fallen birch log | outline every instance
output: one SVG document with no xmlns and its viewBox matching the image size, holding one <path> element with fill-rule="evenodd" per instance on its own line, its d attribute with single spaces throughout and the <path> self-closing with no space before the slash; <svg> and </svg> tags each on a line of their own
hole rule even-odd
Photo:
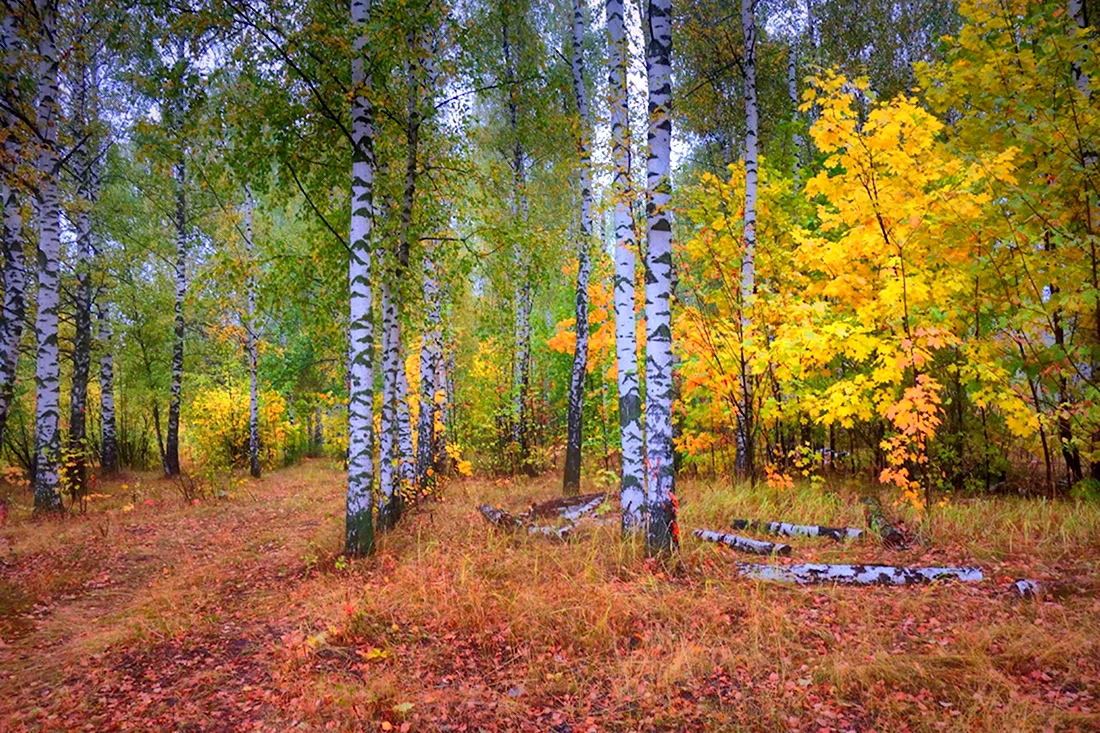
<svg viewBox="0 0 1100 733">
<path fill-rule="evenodd" d="M 606 496 L 604 492 L 570 497 L 562 497 L 537 504 L 533 504 L 530 508 L 519 516 L 524 519 L 547 518 L 559 517 L 569 521 L 576 521 L 585 515 L 595 511 L 604 501 Z"/>
<path fill-rule="evenodd" d="M 724 544 L 736 550 L 752 554 L 765 555 L 789 555 L 792 549 L 789 545 L 756 540 L 732 534 L 728 534 L 705 530 L 696 530 L 692 533 L 702 540 Z"/>
<path fill-rule="evenodd" d="M 744 577 L 760 580 L 784 582 L 801 585 L 812 584 L 830 584 L 863 586 L 882 585 L 902 586 L 926 583 L 943 580 L 955 580 L 963 582 L 979 582 L 985 577 L 979 567 L 934 567 L 912 568 L 876 565 L 815 564 L 811 563 L 785 566 L 747 563 L 738 563 L 738 568 Z"/>
<path fill-rule="evenodd" d="M 732 529 L 756 531 L 781 536 L 795 536 L 828 537 L 836 541 L 859 538 L 864 533 L 861 529 L 842 527 L 838 528 L 814 525 L 800 525 L 783 522 L 763 521 L 735 519 L 732 523 Z"/>
<path fill-rule="evenodd" d="M 540 535 L 565 541 L 571 535 L 573 528 L 572 524 L 559 527 L 553 527 L 526 522 L 502 509 L 488 505 L 481 505 L 479 510 L 483 517 L 494 526 L 512 531 L 523 531 L 530 535 Z"/>
<path fill-rule="evenodd" d="M 1046 589 L 1041 583 L 1035 580 L 1027 579 L 1019 579 L 1013 585 L 1013 590 L 1018 597 L 1027 599 L 1040 597 L 1045 594 Z"/>
<path fill-rule="evenodd" d="M 871 496 L 860 500 L 864 507 L 865 519 L 868 527 L 880 536 L 884 545 L 892 549 L 905 549 L 908 544 L 904 535 L 888 518 L 878 498 Z"/>
</svg>

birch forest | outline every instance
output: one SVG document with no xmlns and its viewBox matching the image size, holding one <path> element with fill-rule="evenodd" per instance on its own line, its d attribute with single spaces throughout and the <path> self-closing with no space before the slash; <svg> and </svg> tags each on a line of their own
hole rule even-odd
<svg viewBox="0 0 1100 733">
<path fill-rule="evenodd" d="M 0 0 L 0 730 L 23 731 L 1083 731 L 1100 729 L 1100 0 L 55 0 Z"/>
</svg>

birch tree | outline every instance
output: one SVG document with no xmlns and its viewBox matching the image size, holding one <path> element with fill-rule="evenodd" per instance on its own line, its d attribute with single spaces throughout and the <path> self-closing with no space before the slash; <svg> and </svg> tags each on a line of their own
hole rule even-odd
<svg viewBox="0 0 1100 733">
<path fill-rule="evenodd" d="M 99 332 L 98 337 L 101 351 L 99 368 L 101 428 L 101 440 L 100 463 L 102 471 L 107 474 L 115 473 L 119 467 L 119 461 L 115 401 L 113 339 L 109 308 L 104 306 L 98 309 Z"/>
<path fill-rule="evenodd" d="M 739 371 L 740 397 L 737 411 L 736 446 L 737 450 L 736 465 L 742 476 L 751 477 L 754 472 L 754 420 L 753 379 L 745 350 L 746 341 L 751 339 L 752 329 L 751 309 L 755 290 L 756 214 L 758 191 L 758 131 L 759 121 L 756 86 L 756 41 L 755 8 L 757 0 L 742 0 L 741 10 L 745 49 L 743 58 L 746 123 L 745 146 L 745 190 L 743 232 L 743 249 L 740 278 L 740 367 Z"/>
<path fill-rule="evenodd" d="M 578 132 L 580 203 L 579 235 L 576 246 L 578 268 L 575 301 L 575 333 L 576 337 L 570 386 L 567 419 L 567 443 L 564 473 L 564 494 L 571 495 L 579 494 L 581 469 L 583 433 L 583 411 L 589 335 L 588 318 L 588 290 L 590 271 L 589 249 L 592 226 L 592 197 L 591 180 L 590 121 L 584 75 L 583 43 L 585 26 L 583 0 L 574 0 L 573 6 L 571 67 L 575 100 L 579 119 Z"/>
<path fill-rule="evenodd" d="M 348 405 L 349 427 L 347 506 L 345 532 L 345 551 L 350 554 L 369 554 L 374 548 L 373 508 L 371 498 L 373 479 L 373 378 L 372 356 L 374 341 L 372 320 L 371 265 L 371 235 L 373 211 L 374 155 L 374 133 L 373 110 L 370 99 L 371 81 L 365 61 L 369 39 L 366 28 L 370 14 L 370 0 L 352 0 L 350 14 L 353 28 L 357 33 L 353 46 L 351 119 L 352 165 L 351 187 L 352 197 L 349 262 L 350 311 L 349 318 L 349 396 Z"/>
<path fill-rule="evenodd" d="M 254 478 L 260 478 L 261 474 L 259 436 L 259 411 L 258 388 L 258 357 L 256 307 L 256 282 L 253 259 L 254 249 L 253 226 L 253 199 L 251 186 L 246 184 L 243 214 L 245 249 L 248 270 L 246 315 L 247 323 L 245 329 L 246 347 L 249 369 L 249 453 L 250 475 Z"/>
<path fill-rule="evenodd" d="M 512 439 L 519 449 L 519 454 L 526 458 L 529 434 L 528 425 L 528 395 L 531 366 L 531 326 L 532 294 L 529 255 L 522 243 L 517 241 L 513 247 L 514 282 L 515 349 L 513 367 Z M 508 123 L 514 139 L 511 161 L 513 188 L 511 207 L 513 226 L 527 225 L 529 211 L 526 187 L 525 152 L 519 126 L 519 91 L 513 47 L 509 27 L 509 10 L 506 5 L 502 10 L 502 50 L 505 64 L 504 71 L 507 99 Z"/>
<path fill-rule="evenodd" d="M 57 0 L 38 0 L 36 7 L 39 25 L 38 54 L 38 135 L 39 139 L 37 213 L 39 229 L 37 301 L 38 308 L 35 323 L 35 334 L 37 343 L 35 380 L 36 386 L 34 502 L 36 512 L 57 512 L 63 509 L 59 489 L 59 462 L 61 443 L 59 422 L 60 374 L 58 339 L 60 232 L 58 127 L 60 122 L 58 71 L 59 57 L 56 43 L 57 21 Z"/>
<path fill-rule="evenodd" d="M 611 126 L 612 190 L 615 235 L 614 266 L 614 298 L 618 399 L 621 445 L 621 487 L 622 529 L 625 534 L 631 533 L 642 526 L 644 518 L 644 451 L 635 316 L 635 257 L 636 246 L 631 205 L 631 149 L 627 77 L 628 43 L 624 28 L 624 5 L 622 0 L 606 0 L 609 53 L 609 99 Z"/>
<path fill-rule="evenodd" d="M 646 57 L 648 84 L 648 120 L 646 296 L 645 312 L 647 324 L 646 365 L 647 403 L 646 407 L 647 551 L 656 554 L 669 552 L 679 544 L 676 514 L 674 455 L 672 438 L 673 362 L 670 302 L 672 281 L 671 184 L 670 170 L 671 164 L 671 0 L 649 0 L 646 16 L 650 33 Z"/>
<path fill-rule="evenodd" d="M 0 23 L 0 92 L 3 96 L 3 110 L 0 116 L 8 133 L 3 140 L 3 157 L 8 167 L 0 177 L 0 205 L 2 209 L 2 238 L 0 246 L 4 258 L 2 276 L 4 295 L 0 311 L 0 445 L 2 445 L 15 384 L 20 346 L 24 329 L 26 304 L 25 296 L 27 276 L 23 234 L 23 206 L 17 172 L 22 162 L 22 153 L 17 134 L 19 120 L 15 111 L 24 107 L 19 92 L 18 76 L 22 65 L 19 50 L 21 42 L 18 33 L 15 14 L 6 9 Z"/>
<path fill-rule="evenodd" d="M 77 171 L 76 254 L 76 288 L 73 299 L 74 336 L 73 341 L 68 451 L 70 491 L 82 495 L 86 488 L 87 480 L 86 454 L 87 450 L 86 420 L 88 387 L 91 371 L 93 291 L 92 273 L 96 252 L 92 222 L 92 210 L 98 200 L 100 181 L 101 154 L 99 149 L 98 90 L 99 71 L 95 51 L 85 43 L 72 50 L 77 59 L 71 85 L 74 90 L 73 111 L 75 137 L 79 146 L 74 155 Z M 86 8 L 80 7 L 80 39 L 90 41 L 87 27 Z"/>
</svg>

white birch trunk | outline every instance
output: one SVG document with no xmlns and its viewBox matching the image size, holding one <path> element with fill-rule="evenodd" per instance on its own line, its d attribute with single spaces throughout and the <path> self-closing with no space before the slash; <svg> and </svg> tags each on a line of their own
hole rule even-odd
<svg viewBox="0 0 1100 733">
<path fill-rule="evenodd" d="M 792 139 L 795 154 L 793 171 L 796 183 L 800 177 L 803 164 L 803 157 L 805 153 L 805 141 L 799 130 L 800 115 L 799 110 L 799 103 L 796 48 L 792 37 L 788 52 L 787 78 L 788 86 L 788 95 L 792 105 L 792 116 L 791 121 L 794 128 Z"/>
<path fill-rule="evenodd" d="M 358 33 L 353 45 L 352 72 L 353 94 L 351 105 L 351 129 L 353 148 L 349 268 L 350 305 L 349 314 L 349 440 L 345 551 L 349 554 L 368 554 L 374 549 L 373 512 L 371 497 L 373 479 L 373 337 L 371 280 L 371 236 L 373 211 L 374 149 L 373 111 L 369 97 L 371 83 L 365 61 L 368 40 L 366 28 L 370 12 L 370 0 L 352 0 L 350 14 Z"/>
<path fill-rule="evenodd" d="M 429 470 L 436 470 L 439 453 L 436 425 L 440 422 L 440 398 L 443 387 L 440 381 L 442 374 L 442 312 L 441 291 L 434 258 L 436 249 L 429 243 L 424 254 L 423 290 L 427 308 L 426 327 L 422 337 L 420 356 L 420 409 L 418 423 L 417 466 L 417 484 L 424 487 L 429 482 Z"/>
<path fill-rule="evenodd" d="M 749 339 L 752 325 L 751 310 L 755 287 L 756 210 L 758 189 L 758 109 L 755 72 L 756 33 L 755 18 L 756 0 L 741 0 L 742 20 L 745 49 L 743 61 L 746 120 L 745 153 L 745 198 L 743 232 L 743 248 L 740 284 L 740 382 L 741 392 L 737 414 L 736 438 L 737 446 L 736 466 L 741 476 L 752 476 L 754 469 L 754 415 L 753 380 L 744 342 Z"/>
<path fill-rule="evenodd" d="M 119 461 L 117 435 L 117 420 L 115 407 L 114 388 L 113 340 L 109 309 L 105 307 L 99 310 L 99 337 L 101 352 L 99 368 L 101 423 L 101 469 L 108 474 L 116 472 L 119 467 Z"/>
<path fill-rule="evenodd" d="M 514 311 L 515 321 L 515 355 L 513 371 L 512 439 L 519 447 L 521 456 L 526 457 L 528 442 L 527 396 L 530 376 L 530 315 L 532 307 L 532 298 L 530 280 L 530 265 L 527 253 L 518 242 L 513 251 L 515 267 Z M 518 120 L 517 82 L 506 16 L 502 28 L 503 51 L 505 62 L 505 79 L 508 90 L 508 106 L 509 124 L 515 139 L 512 160 L 513 186 L 512 211 L 513 226 L 518 226 L 521 221 L 526 224 L 528 217 L 524 155 Z"/>
<path fill-rule="evenodd" d="M 671 196 L 671 67 L 670 63 L 672 20 L 671 0 L 649 0 L 647 16 L 650 30 L 650 40 L 647 52 L 648 100 L 647 221 L 646 284 L 647 355 L 646 364 L 647 403 L 646 408 L 647 550 L 655 555 L 672 551 L 678 543 L 676 516 L 674 454 L 672 438 L 673 362 L 671 325 L 672 241 L 670 200 Z"/>
<path fill-rule="evenodd" d="M 408 396 L 408 381 L 405 367 L 404 350 L 402 346 L 400 324 L 397 326 L 398 365 L 395 398 L 395 413 L 396 419 L 398 460 L 397 464 L 398 478 L 398 501 L 399 515 L 414 490 L 416 478 L 415 469 L 415 456 Z"/>
<path fill-rule="evenodd" d="M 176 184 L 176 202 L 175 221 L 176 231 L 175 274 L 174 335 L 171 369 L 171 380 L 164 469 L 167 476 L 174 476 L 180 474 L 179 445 L 180 413 L 182 389 L 185 326 L 183 309 L 187 290 L 186 261 L 188 246 L 186 208 L 186 165 L 184 161 L 185 152 L 182 143 L 179 151 L 180 159 L 175 168 Z"/>
<path fill-rule="evenodd" d="M 381 366 L 382 372 L 382 402 L 379 428 L 380 432 L 378 514 L 378 529 L 383 530 L 391 528 L 396 521 L 396 493 L 398 478 L 396 467 L 398 462 L 396 400 L 398 361 L 398 347 L 395 341 L 397 334 L 397 314 L 388 279 L 383 281 L 381 288 L 382 338 Z M 379 257 L 380 264 L 384 258 Z"/>
<path fill-rule="evenodd" d="M 583 411 L 589 335 L 588 314 L 588 289 L 590 274 L 589 247 L 592 234 L 592 212 L 590 122 L 584 75 L 583 42 L 584 34 L 584 0 L 574 0 L 573 7 L 571 68 L 580 129 L 578 140 L 580 167 L 579 171 L 581 194 L 580 227 L 577 249 L 578 270 L 575 295 L 575 347 L 567 415 L 567 444 L 563 485 L 564 493 L 568 495 L 579 493 L 581 472 L 583 432 Z"/>
<path fill-rule="evenodd" d="M 631 142 L 628 108 L 627 66 L 628 58 L 628 43 L 624 28 L 624 0 L 608 0 L 606 6 L 609 49 L 609 89 L 611 122 L 612 194 L 615 227 L 614 294 L 617 377 L 621 451 L 621 484 L 622 530 L 627 535 L 643 526 L 645 501 L 644 480 L 644 453 L 635 314 L 635 243 L 631 202 Z"/>
<path fill-rule="evenodd" d="M 259 430 L 258 373 L 258 351 L 256 327 L 256 280 L 254 272 L 253 199 L 250 184 L 245 185 L 244 222 L 245 244 L 248 271 L 247 292 L 247 306 L 246 347 L 249 365 L 249 451 L 250 475 L 254 478 L 261 478 Z"/>
<path fill-rule="evenodd" d="M 1084 0 L 1068 0 L 1068 13 L 1075 27 L 1071 27 L 1070 32 L 1071 36 L 1079 35 L 1079 29 L 1084 29 L 1087 25 Z M 1090 79 L 1078 63 L 1072 63 L 1071 69 L 1075 87 L 1079 92 L 1088 98 L 1090 94 Z"/>
<path fill-rule="evenodd" d="M 3 274 L 4 295 L 0 313 L 0 444 L 2 446 L 16 378 L 20 345 L 24 328 L 26 304 L 25 296 L 27 276 L 22 229 L 23 225 L 22 210 L 17 188 L 5 174 L 0 176 L 0 200 L 3 210 L 1 246 L 4 259 Z M 0 81 L 5 102 L 9 107 L 19 104 L 14 71 L 17 67 L 19 43 L 13 13 L 5 13 L 0 26 L 0 56 L 2 60 L 4 76 Z M 3 143 L 4 155 L 13 171 L 21 163 L 22 152 L 13 135 L 7 135 Z M 9 130 L 14 130 L 18 122 L 14 114 L 5 111 L 0 118 Z"/>
<path fill-rule="evenodd" d="M 58 338 L 60 231 L 58 129 L 60 122 L 58 71 L 59 60 L 56 43 L 57 0 L 37 0 L 40 25 L 38 65 L 38 103 L 37 120 L 39 137 L 37 214 L 39 226 L 37 312 L 35 323 L 36 348 L 36 413 L 35 436 L 34 505 L 36 513 L 61 511 L 63 507 L 59 490 L 59 462 L 61 447 L 59 420 L 60 374 Z"/>
<path fill-rule="evenodd" d="M 736 519 L 730 524 L 734 529 L 756 531 L 781 536 L 795 536 L 828 537 L 837 541 L 860 538 L 863 533 L 862 529 L 841 527 L 838 528 L 814 525 L 801 525 L 782 522 L 766 522 Z"/>
</svg>

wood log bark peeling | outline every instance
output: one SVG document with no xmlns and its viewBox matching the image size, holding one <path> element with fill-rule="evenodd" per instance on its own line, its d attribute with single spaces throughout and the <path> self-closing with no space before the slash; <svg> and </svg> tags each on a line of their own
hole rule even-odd
<svg viewBox="0 0 1100 733">
<path fill-rule="evenodd" d="M 572 533 L 574 528 L 571 523 L 561 527 L 552 527 L 528 522 L 502 509 L 488 505 L 481 505 L 478 510 L 488 522 L 497 527 L 514 531 L 523 531 L 527 534 L 544 536 L 563 541 L 568 539 Z"/>
<path fill-rule="evenodd" d="M 532 505 L 528 510 L 519 515 L 520 518 L 529 519 L 558 517 L 573 522 L 594 511 L 604 502 L 606 495 L 602 492 L 577 496 L 562 497 Z"/>
<path fill-rule="evenodd" d="M 732 523 L 732 529 L 757 531 L 780 536 L 795 536 L 828 537 L 834 540 L 855 539 L 862 536 L 863 530 L 855 528 L 841 527 L 829 527 L 817 525 L 801 525 L 782 522 L 734 519 Z"/>
<path fill-rule="evenodd" d="M 901 586 L 928 583 L 943 580 L 956 580 L 962 582 L 979 582 L 985 578 L 979 567 L 923 567 L 911 568 L 876 565 L 817 564 L 813 563 L 786 566 L 745 563 L 738 563 L 738 569 L 743 576 L 751 579 L 784 582 L 800 585 L 817 584 L 828 584 L 866 586 L 881 585 Z"/>
<path fill-rule="evenodd" d="M 702 540 L 724 544 L 738 551 L 760 555 L 790 555 L 791 547 L 785 544 L 762 541 L 731 534 L 727 534 L 706 530 L 696 530 L 692 533 Z"/>
</svg>

